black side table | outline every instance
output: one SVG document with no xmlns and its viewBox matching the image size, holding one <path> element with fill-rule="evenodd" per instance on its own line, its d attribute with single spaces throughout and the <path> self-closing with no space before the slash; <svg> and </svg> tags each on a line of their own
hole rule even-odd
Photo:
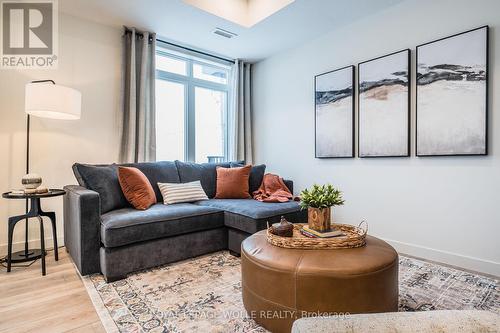
<svg viewBox="0 0 500 333">
<path fill-rule="evenodd" d="M 56 220 L 55 212 L 46 212 L 41 209 L 40 199 L 65 195 L 65 191 L 60 189 L 50 189 L 47 193 L 39 194 L 14 195 L 9 192 L 3 193 L 2 197 L 6 199 L 30 199 L 30 209 L 27 214 L 9 217 L 8 222 L 8 244 L 7 267 L 7 272 L 11 272 L 11 262 L 21 262 L 33 260 L 41 257 L 42 265 L 42 275 L 46 275 L 45 258 L 46 253 L 44 237 L 43 216 L 47 217 L 51 220 L 53 235 L 55 260 L 58 261 L 58 248 L 57 243 Z M 40 225 L 40 236 L 41 250 L 28 250 L 28 235 L 26 231 L 25 250 L 14 253 L 12 253 L 12 248 L 13 234 L 15 226 L 19 221 L 34 217 L 38 218 Z"/>
</svg>

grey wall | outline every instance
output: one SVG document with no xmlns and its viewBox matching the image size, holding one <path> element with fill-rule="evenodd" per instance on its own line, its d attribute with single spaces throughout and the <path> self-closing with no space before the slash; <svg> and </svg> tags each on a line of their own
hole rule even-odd
<svg viewBox="0 0 500 333">
<path fill-rule="evenodd" d="M 499 97 L 500 67 L 500 0 L 408 0 L 337 30 L 329 32 L 306 44 L 262 61 L 255 66 L 254 87 L 254 126 L 256 162 L 268 164 L 268 169 L 295 180 L 297 191 L 313 184 L 331 182 L 345 191 L 346 205 L 335 210 L 335 219 L 341 222 L 357 223 L 363 218 L 368 220 L 370 233 L 388 240 L 402 252 L 490 273 L 500 275 L 500 147 L 497 143 L 500 135 Z M 412 49 L 412 99 L 415 94 L 414 74 L 416 45 L 487 24 L 490 26 L 489 132 L 490 155 L 486 157 L 462 157 L 350 159 L 314 159 L 314 118 L 313 77 L 317 74 L 407 48 Z M 412 100 L 412 156 L 414 151 L 415 104 Z"/>
</svg>

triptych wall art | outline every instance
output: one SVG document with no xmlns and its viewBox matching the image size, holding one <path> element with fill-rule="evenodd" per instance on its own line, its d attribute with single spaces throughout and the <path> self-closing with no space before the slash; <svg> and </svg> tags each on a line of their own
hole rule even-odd
<svg viewBox="0 0 500 333">
<path fill-rule="evenodd" d="M 358 64 L 358 108 L 359 112 L 358 123 L 358 149 L 360 157 L 384 157 L 409 156 L 410 152 L 409 140 L 410 100 L 409 82 L 410 62 L 410 49 L 401 51 Z"/>
<path fill-rule="evenodd" d="M 417 46 L 416 55 L 416 156 L 427 156 L 487 155 L 488 26 L 475 29 Z M 358 64 L 358 157 L 410 157 L 410 81 L 410 50 L 406 49 Z M 336 157 L 354 157 L 354 93 L 354 65 L 315 76 L 315 154 L 317 158 Z"/>
<path fill-rule="evenodd" d="M 485 155 L 487 151 L 487 80 L 488 46 L 488 26 L 418 46 L 416 50 L 417 74 L 417 141 L 416 150 L 417 156 L 441 155 Z"/>
<path fill-rule="evenodd" d="M 317 158 L 334 157 L 354 157 L 354 66 L 350 66 L 322 74 L 315 77 L 315 123 L 316 141 L 315 154 Z"/>
</svg>

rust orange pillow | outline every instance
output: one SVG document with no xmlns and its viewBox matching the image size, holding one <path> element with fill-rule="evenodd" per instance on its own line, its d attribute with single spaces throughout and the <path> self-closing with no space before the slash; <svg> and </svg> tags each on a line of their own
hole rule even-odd
<svg viewBox="0 0 500 333">
<path fill-rule="evenodd" d="M 146 210 L 152 205 L 156 203 L 156 198 L 155 193 L 147 177 L 138 169 L 134 167 L 118 167 L 118 178 L 123 193 L 128 202 L 138 210 Z"/>
<path fill-rule="evenodd" d="M 217 172 L 217 176 L 216 193 L 215 198 L 220 199 L 246 199 L 251 197 L 249 193 L 249 177 L 252 165 L 245 165 L 247 166 L 231 168 L 217 167 L 216 172 Z"/>
</svg>

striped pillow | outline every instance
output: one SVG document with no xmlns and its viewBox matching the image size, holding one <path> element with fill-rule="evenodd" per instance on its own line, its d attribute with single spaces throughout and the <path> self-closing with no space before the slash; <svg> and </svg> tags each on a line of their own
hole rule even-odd
<svg viewBox="0 0 500 333">
<path fill-rule="evenodd" d="M 202 200 L 209 200 L 201 185 L 200 180 L 186 183 L 158 183 L 159 188 L 164 200 L 164 204 L 170 204 L 199 201 Z"/>
</svg>

